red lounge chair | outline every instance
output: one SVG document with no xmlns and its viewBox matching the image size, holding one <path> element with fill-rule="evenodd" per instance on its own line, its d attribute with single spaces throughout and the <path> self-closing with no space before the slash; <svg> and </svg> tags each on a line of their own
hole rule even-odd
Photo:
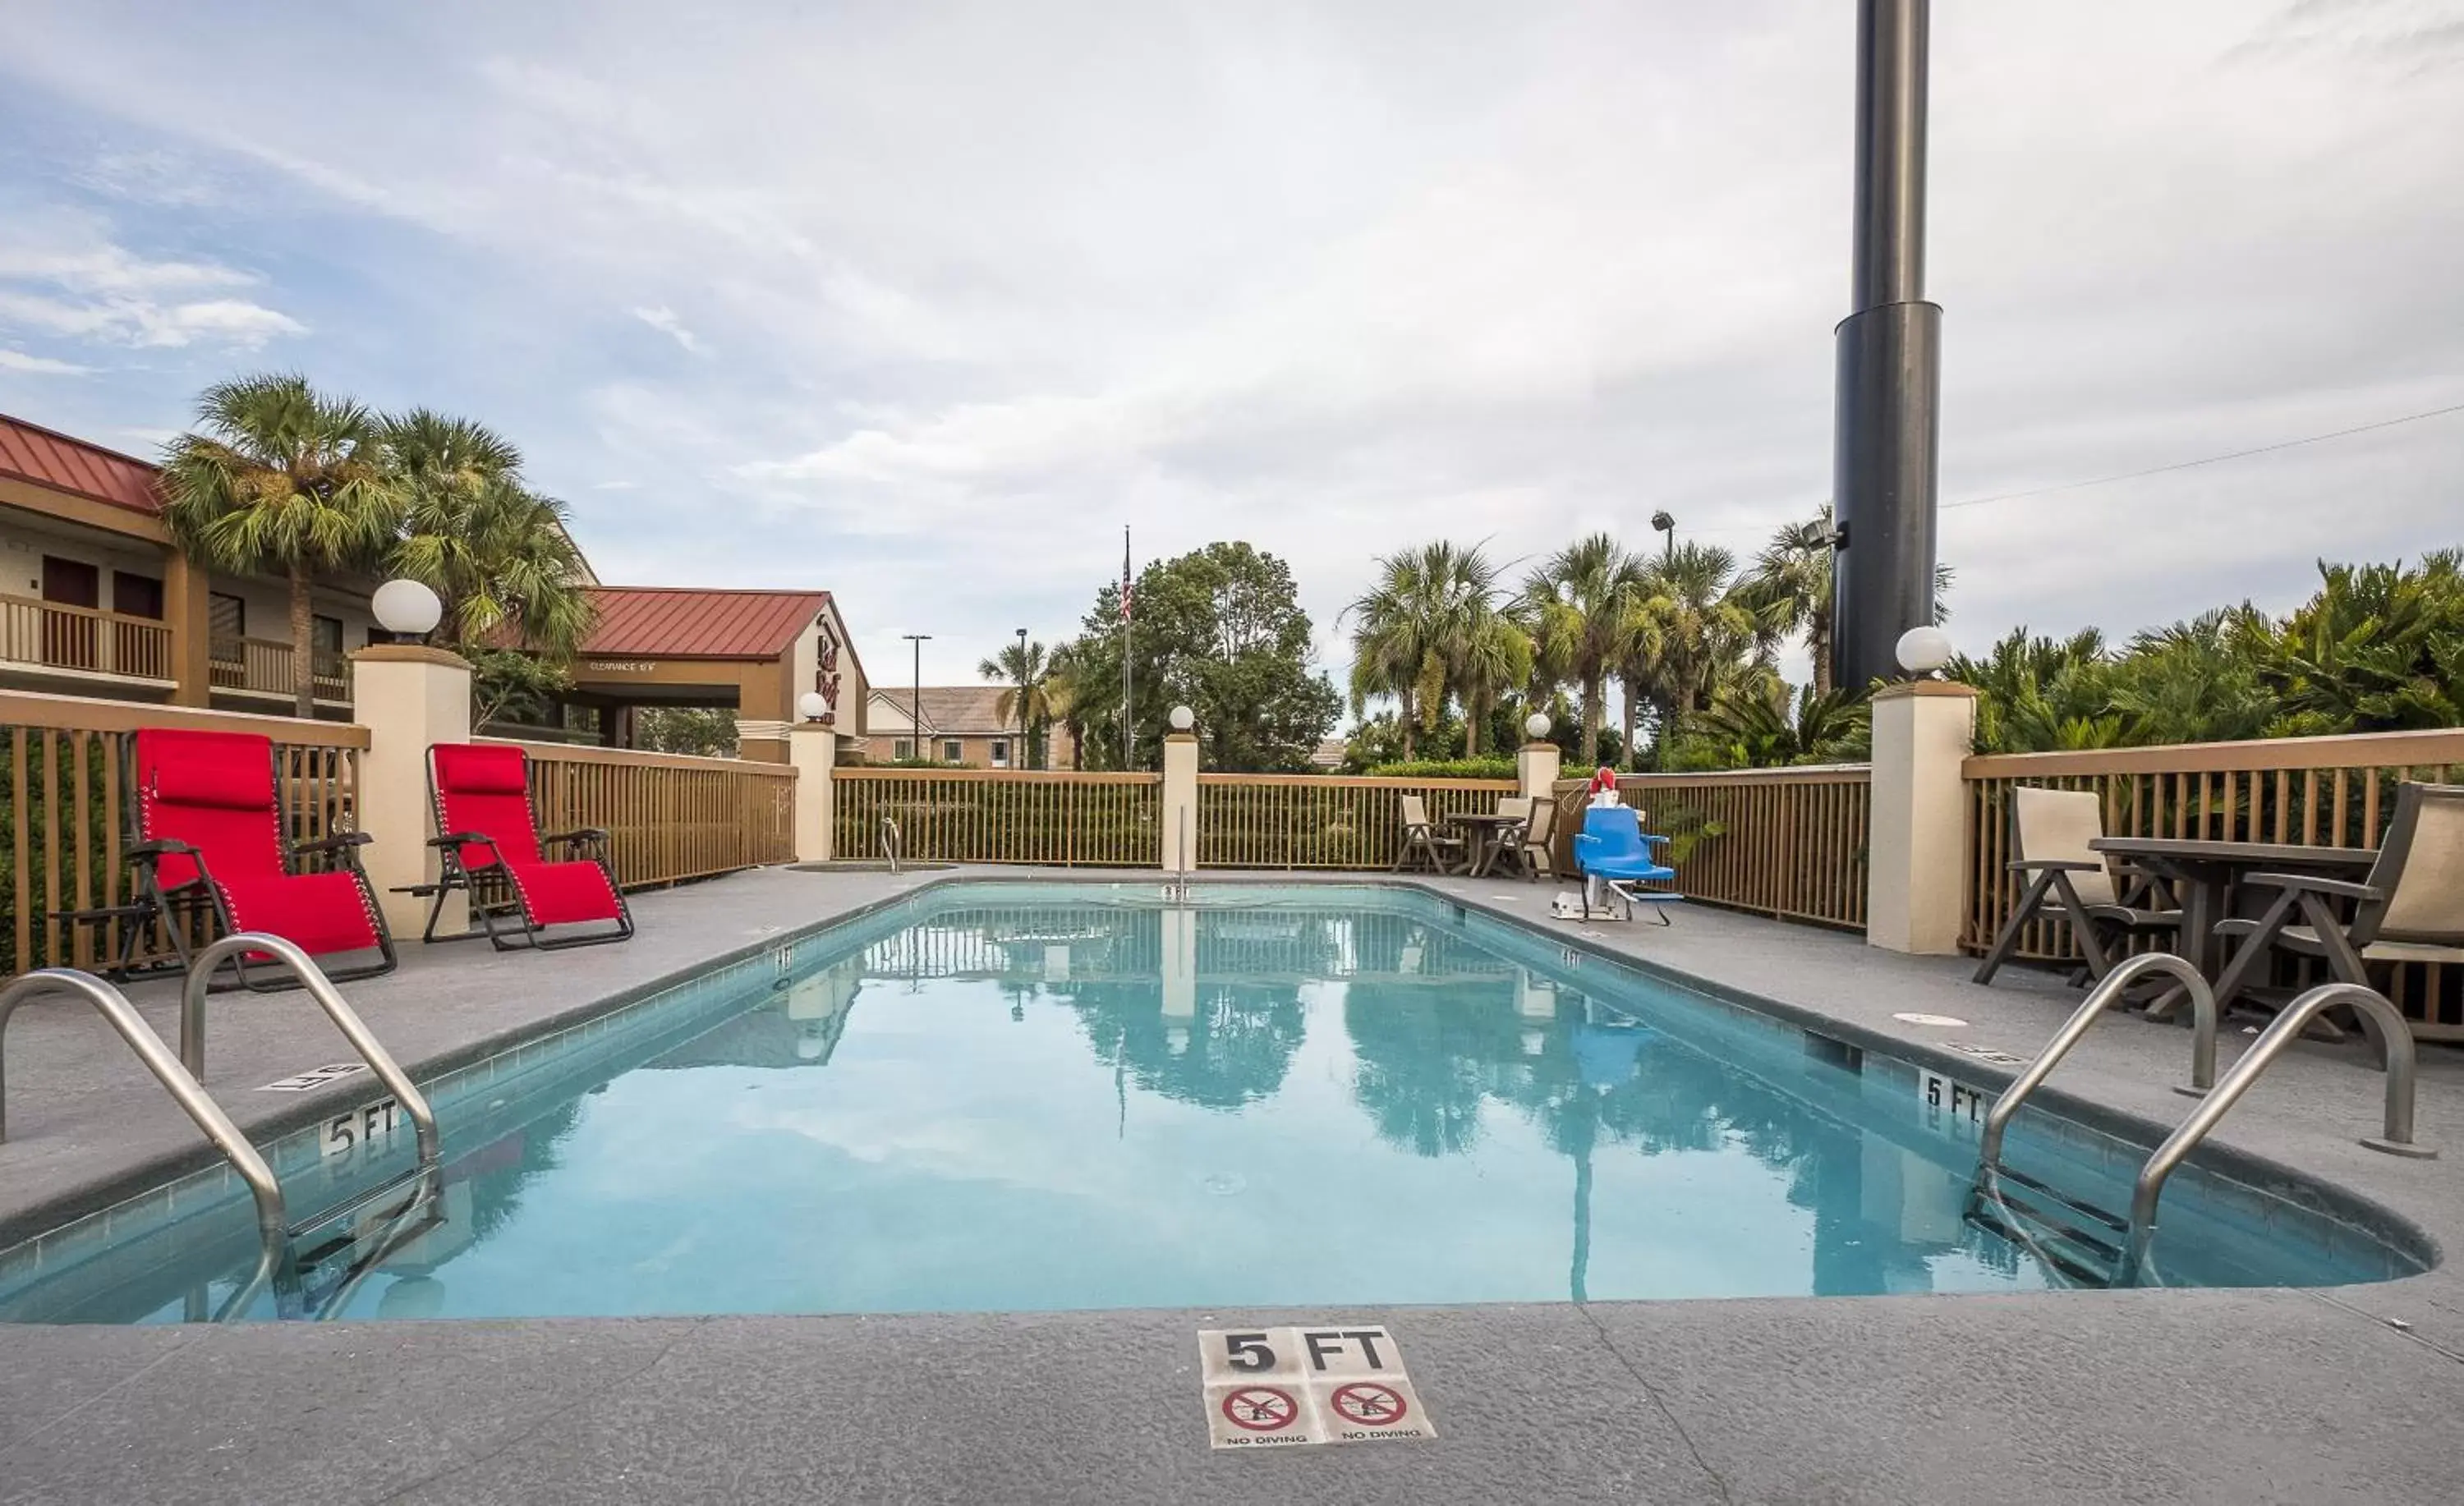
<svg viewBox="0 0 2464 1506">
<path fill-rule="evenodd" d="M 209 913 L 219 932 L 263 931 L 288 939 L 317 957 L 375 950 L 376 960 L 326 971 L 331 979 L 347 980 L 388 972 L 398 959 L 356 849 L 371 839 L 356 830 L 285 847 L 272 741 L 265 735 L 146 728 L 133 734 L 136 841 L 127 854 L 137 866 L 141 906 L 163 918 L 184 966 L 187 960 L 187 925 L 199 910 Z M 323 871 L 293 872 L 292 863 L 319 855 L 334 864 Z M 241 983 L 253 989 L 270 987 L 250 981 L 246 965 L 262 957 L 233 959 Z"/>
<path fill-rule="evenodd" d="M 518 747 L 442 743 L 429 748 L 429 783 L 439 834 L 430 843 L 442 853 L 442 876 L 423 939 L 431 941 L 448 894 L 458 889 L 470 894 L 485 933 L 498 950 L 528 947 L 548 949 L 627 940 L 633 932 L 633 925 L 609 862 L 606 831 L 593 828 L 539 835 L 528 795 L 526 754 Z M 612 922 L 612 928 L 547 939 L 548 927 Z M 516 912 L 522 923 L 517 940 L 499 933 L 499 922 Z M 554 861 L 542 857 L 542 848 L 561 844 L 578 857 Z M 480 881 L 510 889 L 510 896 L 478 893 Z"/>
</svg>

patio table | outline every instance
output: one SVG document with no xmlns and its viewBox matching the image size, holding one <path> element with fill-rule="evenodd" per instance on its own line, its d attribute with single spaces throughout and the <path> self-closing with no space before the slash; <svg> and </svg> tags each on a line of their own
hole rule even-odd
<svg viewBox="0 0 2464 1506">
<path fill-rule="evenodd" d="M 2175 950 L 2212 981 L 2221 971 L 2220 943 L 2214 928 L 2228 917 L 2232 886 L 2244 873 L 2291 871 L 2338 876 L 2366 871 L 2378 857 L 2375 849 L 2261 843 L 2194 839 L 2111 837 L 2091 840 L 2090 849 L 2127 860 L 2171 883 L 2184 913 Z M 2182 999 L 2178 989 L 2147 1012 L 2153 1017 L 2165 1017 Z"/>
<path fill-rule="evenodd" d="M 1494 813 L 1464 813 L 1442 818 L 1441 823 L 1463 829 L 1467 837 L 1467 865 L 1464 871 L 1470 877 L 1482 877 L 1486 875 L 1500 849 L 1498 838 L 1506 829 L 1523 826 L 1529 818 Z"/>
</svg>

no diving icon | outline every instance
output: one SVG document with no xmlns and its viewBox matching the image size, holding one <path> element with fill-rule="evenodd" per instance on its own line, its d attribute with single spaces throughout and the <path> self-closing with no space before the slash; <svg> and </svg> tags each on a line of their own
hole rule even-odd
<svg viewBox="0 0 2464 1506">
<path fill-rule="evenodd" d="M 1200 1331 L 1201 1368 L 1211 1442 L 1219 1449 L 1323 1444 L 1395 1437 L 1426 1438 L 1436 1435 L 1407 1375 L 1398 1343 L 1383 1326 L 1351 1321 L 1316 1325 Z"/>
</svg>

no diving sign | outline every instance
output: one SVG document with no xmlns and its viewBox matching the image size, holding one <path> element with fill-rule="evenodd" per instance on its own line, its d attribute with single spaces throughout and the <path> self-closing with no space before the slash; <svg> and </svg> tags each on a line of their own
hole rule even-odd
<svg viewBox="0 0 2464 1506">
<path fill-rule="evenodd" d="M 1310 1326 L 1200 1331 L 1201 1373 L 1211 1442 L 1218 1449 L 1251 1449 L 1364 1441 L 1380 1438 L 1430 1438 L 1436 1433 L 1406 1373 L 1398 1343 L 1381 1325 L 1333 1322 Z"/>
</svg>

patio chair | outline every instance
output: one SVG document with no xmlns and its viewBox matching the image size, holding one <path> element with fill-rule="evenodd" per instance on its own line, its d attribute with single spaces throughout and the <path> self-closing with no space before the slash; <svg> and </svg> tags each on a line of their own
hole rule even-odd
<svg viewBox="0 0 2464 1506">
<path fill-rule="evenodd" d="M 2013 859 L 2006 865 L 2012 873 L 2029 875 L 2029 884 L 1973 975 L 1974 982 L 1987 985 L 2018 947 L 2026 925 L 2044 911 L 2048 899 L 2057 899 L 2082 957 L 2087 980 L 2101 980 L 2116 963 L 2105 946 L 2109 940 L 2126 946 L 2130 937 L 2177 930 L 2182 920 L 2178 908 L 2140 903 L 2163 898 L 2152 878 L 2093 850 L 2089 842 L 2103 836 L 2101 797 L 2092 792 L 2019 787 L 2010 792 Z"/>
<path fill-rule="evenodd" d="M 2220 1010 L 2257 980 L 2273 950 L 2323 959 L 2336 980 L 2369 987 L 2369 967 L 2423 963 L 2464 964 L 2464 786 L 2401 783 L 2379 853 L 2365 882 L 2357 883 L 2303 873 L 2253 873 L 2239 882 L 2278 892 L 2260 919 L 2228 919 L 2215 927 L 2218 935 L 2244 937 L 2218 981 L 2215 999 Z M 2339 917 L 2338 901 L 2349 904 L 2349 919 Z M 2377 1028 L 2365 1013 L 2364 1025 L 2374 1034 Z"/>
<path fill-rule="evenodd" d="M 1391 870 L 1401 873 L 1412 861 L 1424 861 L 1432 871 L 1441 875 L 1456 873 L 1467 860 L 1467 845 L 1463 838 L 1439 831 L 1429 818 L 1424 798 L 1419 794 L 1406 793 L 1400 797 L 1403 823 L 1402 840 Z"/>
<path fill-rule="evenodd" d="M 1583 829 L 1573 838 L 1574 861 L 1583 880 L 1582 904 L 1583 919 L 1595 919 L 1595 912 L 1611 915 L 1621 903 L 1625 919 L 1632 921 L 1638 904 L 1648 906 L 1662 926 L 1670 924 L 1665 906 L 1683 900 L 1683 895 L 1667 890 L 1644 890 L 1640 884 L 1674 880 L 1677 871 L 1661 861 L 1660 854 L 1670 839 L 1640 831 L 1641 813 L 1628 806 L 1601 806 L 1586 810 Z"/>
<path fill-rule="evenodd" d="M 1532 800 L 1524 825 L 1502 840 L 1500 860 L 1511 863 L 1518 874 L 1529 882 L 1544 875 L 1554 878 L 1552 847 L 1557 808 L 1553 799 L 1540 798 Z"/>
<path fill-rule="evenodd" d="M 441 873 L 423 940 L 431 942 L 448 896 L 457 890 L 468 894 L 484 933 L 497 950 L 554 949 L 627 940 L 635 929 L 610 863 L 607 831 L 591 827 L 546 835 L 539 832 L 528 792 L 527 756 L 520 748 L 501 745 L 438 744 L 429 750 L 429 786 L 439 835 L 429 843 L 442 854 Z M 593 925 L 604 928 L 550 938 L 545 932 L 552 927 Z M 550 860 L 543 850 L 560 846 L 574 856 Z M 519 928 L 509 936 L 499 924 L 517 920 Z"/>
<path fill-rule="evenodd" d="M 371 839 L 354 830 L 309 841 L 286 844 L 272 740 L 259 734 L 145 728 L 134 732 L 130 747 L 136 840 L 126 851 L 137 871 L 141 926 L 160 916 L 184 968 L 188 960 L 187 930 L 203 914 L 218 934 L 260 930 L 291 941 L 315 957 L 375 952 L 356 965 L 324 968 L 329 979 L 344 981 L 390 972 L 398 960 L 375 893 L 361 866 L 356 849 Z M 253 953 L 232 959 L 238 981 L 254 992 L 293 985 L 252 980 L 247 965 L 268 959 Z M 293 871 L 301 861 L 320 858 L 334 865 L 321 871 Z"/>
</svg>

